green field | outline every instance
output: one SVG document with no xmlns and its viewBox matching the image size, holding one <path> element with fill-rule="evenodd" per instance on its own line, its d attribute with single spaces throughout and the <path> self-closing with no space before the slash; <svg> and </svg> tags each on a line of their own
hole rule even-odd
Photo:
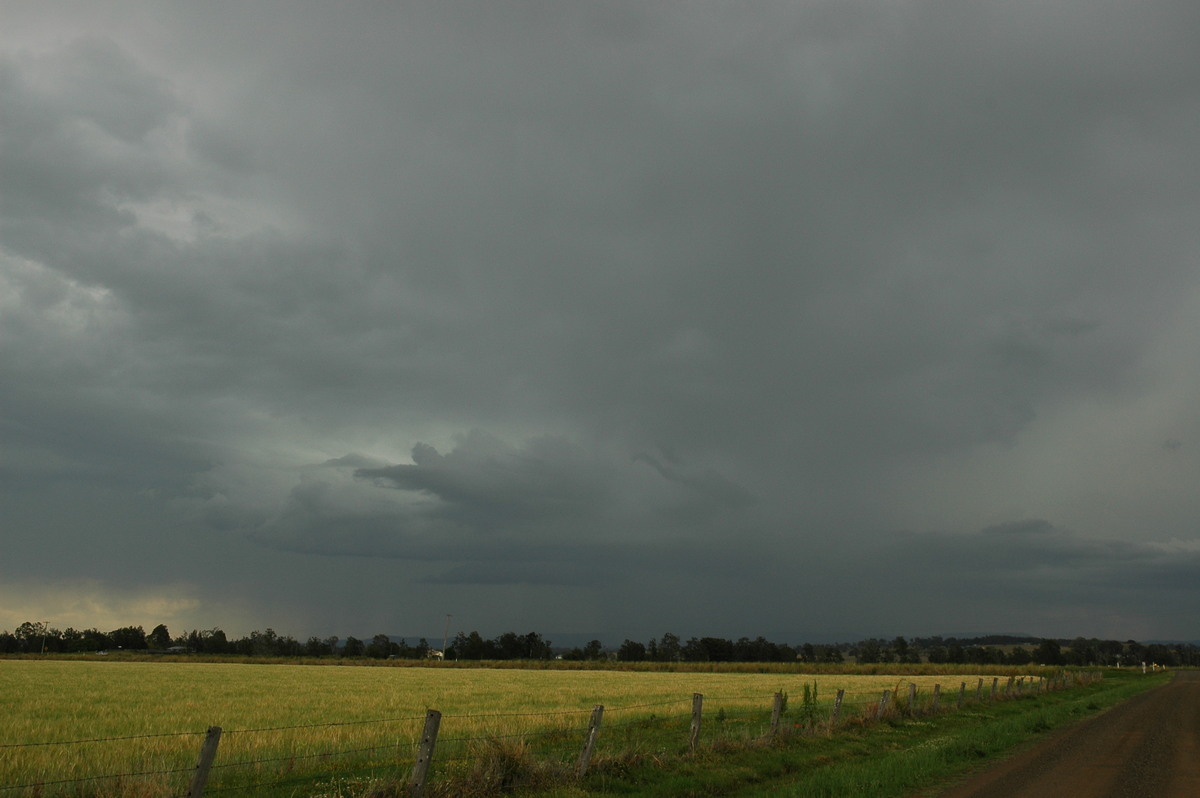
<svg viewBox="0 0 1200 798">
<path fill-rule="evenodd" d="M 0 798 L 11 795 L 162 796 L 184 794 L 207 727 L 224 729 L 208 794 L 305 795 L 354 795 L 372 780 L 405 779 L 410 771 L 427 709 L 443 712 L 433 781 L 484 779 L 479 770 L 513 757 L 547 762 L 552 774 L 570 775 L 594 705 L 606 707 L 596 758 L 675 758 L 688 749 L 694 692 L 705 696 L 701 746 L 763 738 L 770 730 L 773 695 L 781 691 L 789 696 L 782 731 L 796 731 L 812 720 L 827 721 L 837 689 L 846 690 L 842 720 L 875 713 L 883 689 L 897 691 L 896 705 L 907 701 L 909 683 L 917 685 L 918 702 L 928 704 L 935 684 L 942 685 L 942 706 L 953 707 L 964 681 L 972 698 L 979 681 L 975 675 L 931 675 L 674 672 L 427 667 L 353 667 L 165 661 L 0 660 Z M 806 688 L 815 691 L 819 704 L 802 702 Z"/>
</svg>

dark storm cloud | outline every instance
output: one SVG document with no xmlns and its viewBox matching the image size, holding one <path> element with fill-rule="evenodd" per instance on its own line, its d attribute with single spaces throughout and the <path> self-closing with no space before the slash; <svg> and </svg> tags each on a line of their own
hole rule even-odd
<svg viewBox="0 0 1200 798">
<path fill-rule="evenodd" d="M 454 450 L 444 455 L 428 444 L 418 444 L 412 452 L 413 464 L 358 470 L 356 476 L 392 486 L 403 491 L 415 491 L 436 497 L 447 509 L 448 516 L 476 529 L 509 524 L 583 518 L 593 514 L 605 504 L 612 479 L 601 464 L 592 461 L 576 448 L 561 439 L 542 438 L 531 441 L 519 450 L 481 432 L 472 432 Z"/>
<path fill-rule="evenodd" d="M 388 576 L 397 591 L 461 591 L 492 608 L 487 625 L 553 592 L 564 616 L 586 592 L 621 583 L 629 603 L 595 622 L 616 629 L 656 607 L 646 624 L 714 624 L 696 632 L 742 634 L 760 607 L 817 605 L 852 581 L 892 595 L 888 608 L 852 600 L 824 611 L 834 627 L 884 633 L 906 623 L 905 608 L 965 612 L 958 629 L 999 624 L 1056 634 L 1093 603 L 1112 629 L 1180 628 L 1179 618 L 1151 610 L 1192 572 L 1200 378 L 1194 367 L 1199 13 L 1188 4 L 1057 1 L 1031 4 L 764 2 L 752 10 L 716 5 L 277 6 L 274 2 L 208 4 L 175 8 L 121 2 L 104 14 L 83 3 L 67 14 L 21 4 L 6 7 L 0 36 L 0 357 L 3 357 L 5 515 L 23 519 L 14 551 L 53 539 L 66 551 L 89 507 L 105 507 L 102 536 L 154 542 L 162 573 L 184 559 L 195 584 L 222 584 L 245 598 L 247 616 L 287 603 L 296 574 L 321 574 L 320 583 L 361 585 L 348 593 L 296 597 L 324 619 L 357 612 L 375 583 L 358 575 Z M 175 554 L 205 540 L 232 564 L 206 571 Z M 666 597 L 703 594 L 705 607 L 679 608 Z M 58 567 L 66 573 L 87 571 L 95 557 Z M 288 563 L 288 575 L 261 566 L 269 556 Z M 120 530 L 125 503 L 137 529 Z"/>
<path fill-rule="evenodd" d="M 697 472 L 676 458 L 668 470 L 647 454 L 621 461 L 606 461 L 563 439 L 544 436 L 513 445 L 478 430 L 460 437 L 454 448 L 443 454 L 427 443 L 414 446 L 411 464 L 361 467 L 371 459 L 356 454 L 330 460 L 313 469 L 290 491 L 281 511 L 251 533 L 256 541 L 283 550 L 320 554 L 394 558 L 443 563 L 467 561 L 425 577 L 433 584 L 613 584 L 626 582 L 631 572 L 650 568 L 695 573 L 705 559 L 720 559 L 728 540 L 722 521 L 738 516 L 745 525 L 748 492 L 711 468 Z M 686 536 L 679 537 L 678 526 L 688 524 Z"/>
</svg>

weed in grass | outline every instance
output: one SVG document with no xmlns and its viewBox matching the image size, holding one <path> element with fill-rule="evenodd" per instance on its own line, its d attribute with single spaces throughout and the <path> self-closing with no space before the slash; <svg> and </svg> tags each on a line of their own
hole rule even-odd
<svg viewBox="0 0 1200 798">
<path fill-rule="evenodd" d="M 826 710 L 819 705 L 818 694 L 818 683 L 814 680 L 811 685 L 806 682 L 803 686 L 799 716 L 801 722 L 806 730 L 811 730 L 826 716 Z"/>
<path fill-rule="evenodd" d="M 306 798 L 385 798 L 385 794 L 377 791 L 385 787 L 381 781 L 374 779 L 340 777 L 325 781 L 319 781 L 314 786 L 315 791 L 309 794 Z"/>
<path fill-rule="evenodd" d="M 489 796 L 510 792 L 517 789 L 528 791 L 543 790 L 565 780 L 570 772 L 563 764 L 539 759 L 524 740 L 487 740 L 476 744 L 471 752 L 472 764 L 464 784 L 459 785 L 452 794 L 466 798 L 473 796 Z"/>
</svg>

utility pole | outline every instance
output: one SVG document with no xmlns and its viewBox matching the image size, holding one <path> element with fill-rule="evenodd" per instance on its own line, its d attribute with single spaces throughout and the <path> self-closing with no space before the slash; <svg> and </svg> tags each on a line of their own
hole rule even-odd
<svg viewBox="0 0 1200 798">
<path fill-rule="evenodd" d="M 448 640 L 448 633 L 450 621 L 453 616 L 452 614 L 447 614 L 445 624 L 443 641 L 442 652 L 444 658 Z"/>
</svg>

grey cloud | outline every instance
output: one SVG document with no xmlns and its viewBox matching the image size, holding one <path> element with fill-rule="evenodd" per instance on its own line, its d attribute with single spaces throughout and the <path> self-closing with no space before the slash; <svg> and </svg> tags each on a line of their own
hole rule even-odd
<svg viewBox="0 0 1200 798">
<path fill-rule="evenodd" d="M 142 68 L 110 41 L 85 40 L 33 61 L 5 59 L 0 71 L 4 105 L 12 110 L 0 148 L 0 172 L 5 178 L 5 190 L 0 202 L 5 247 L 47 260 L 60 268 L 69 265 L 55 255 L 64 245 L 132 227 L 134 216 L 116 205 L 122 200 L 150 198 L 165 188 L 170 177 L 149 134 L 164 127 L 179 107 L 166 84 Z M 57 246 L 45 239 L 56 233 Z M 63 229 L 66 224 L 82 229 Z"/>
<path fill-rule="evenodd" d="M 685 486 L 697 496 L 728 508 L 740 508 L 753 503 L 754 499 L 752 492 L 714 469 L 709 468 L 699 472 L 689 473 L 686 468 L 682 468 L 669 456 L 661 459 L 647 453 L 640 453 L 633 458 L 635 462 L 643 462 L 655 470 L 663 479 Z"/>
<path fill-rule="evenodd" d="M 47 85 L 47 94 L 62 108 L 69 109 L 73 117 L 91 122 L 108 134 L 126 143 L 136 143 L 167 122 L 170 116 L 179 107 L 167 80 L 153 74 L 137 63 L 113 41 L 105 39 L 82 39 L 69 43 L 60 55 L 35 65 L 35 75 Z"/>
<path fill-rule="evenodd" d="M 292 489 L 276 516 L 250 532 L 251 540 L 283 550 L 338 556 L 379 556 L 426 560 L 447 556 L 461 540 L 462 529 L 453 522 L 433 517 L 428 513 L 395 505 L 374 497 L 364 497 L 335 483 L 310 478 Z"/>
<path fill-rule="evenodd" d="M 418 444 L 413 451 L 414 464 L 358 469 L 355 476 L 375 480 L 403 491 L 414 491 L 434 496 L 443 502 L 446 514 L 477 528 L 553 520 L 568 520 L 592 514 L 604 503 L 612 478 L 605 467 L 565 441 L 549 437 L 534 439 L 518 450 L 479 430 L 466 435 L 453 451 L 443 455 L 427 444 Z"/>
<path fill-rule="evenodd" d="M 427 577 L 422 580 L 430 584 L 461 585 L 524 585 L 580 587 L 613 587 L 613 571 L 592 563 L 551 561 L 547 562 L 518 563 L 500 561 L 456 566 L 442 573 Z"/>
<path fill-rule="evenodd" d="M 1058 0 L 1033 6 L 764 2 L 752 14 L 717 3 L 592 6 L 489 4 L 487 11 L 391 5 L 339 10 L 222 2 L 156 11 L 118 1 L 107 14 L 6 7 L 0 41 L 0 356 L 4 360 L 3 475 L 26 542 L 76 529 L 52 522 L 62 495 L 79 495 L 78 518 L 104 494 L 173 519 L 158 526 L 164 563 L 198 540 L 321 573 L 400 570 L 424 589 L 533 596 L 564 581 L 598 585 L 620 573 L 647 574 L 626 607 L 704 592 L 706 617 L 756 617 L 762 606 L 811 606 L 859 578 L 900 608 L 924 605 L 919 588 L 937 584 L 945 608 L 977 587 L 992 602 L 1014 592 L 1075 606 L 1116 607 L 1095 585 L 1149 583 L 1156 572 L 1185 591 L 1198 456 L 1185 444 L 1200 428 L 1195 409 L 1196 276 L 1197 10 L 1177 3 Z M 839 623 L 866 623 L 879 604 L 848 602 Z M 1174 537 L 1184 546 L 1175 560 L 1158 553 Z M 1145 607 L 1132 586 L 1120 600 Z M 326 600 L 351 613 L 350 597 Z"/>
<path fill-rule="evenodd" d="M 1173 551 L 1157 545 L 1109 539 L 1092 539 L 1040 522 L 1018 521 L 973 533 L 899 533 L 872 539 L 869 547 L 857 548 L 849 561 L 844 552 L 827 552 L 827 573 L 839 575 L 833 581 L 817 574 L 817 584 L 842 596 L 849 605 L 834 611 L 849 618 L 871 615 L 877 624 L 872 634 L 907 624 L 945 629 L 977 628 L 980 618 L 989 618 L 993 628 L 1034 633 L 1061 625 L 1087 626 L 1104 635 L 1117 635 L 1129 625 L 1158 629 L 1164 608 L 1197 600 L 1200 551 Z M 895 604 L 868 614 L 869 599 L 845 594 L 849 585 L 859 586 L 869 597 L 889 596 Z"/>
<path fill-rule="evenodd" d="M 985 528 L 981 531 L 981 535 L 1003 535 L 1012 536 L 1049 535 L 1058 532 L 1051 523 L 1043 519 L 1030 519 L 994 525 Z"/>
<path fill-rule="evenodd" d="M 354 453 L 352 453 L 336 458 L 332 458 L 321 463 L 321 467 L 363 469 L 378 468 L 386 466 L 386 461 L 376 458 Z"/>
<path fill-rule="evenodd" d="M 728 534 L 721 519 L 739 518 L 741 540 L 754 543 L 753 523 L 744 516 L 748 493 L 712 469 L 698 469 L 675 457 L 670 467 L 645 468 L 647 456 L 621 461 L 607 460 L 559 437 L 541 436 L 516 446 L 477 429 L 460 437 L 454 448 L 443 454 L 427 443 L 414 446 L 411 465 L 357 466 L 368 458 L 356 454 L 332 459 L 305 473 L 270 520 L 246 531 L 254 541 L 280 550 L 342 556 L 384 557 L 429 563 L 434 573 L 423 578 L 434 584 L 573 584 L 579 586 L 624 583 L 633 572 L 716 573 L 729 565 Z M 331 468 L 346 475 L 339 479 L 328 473 Z M 217 509 L 230 513 L 223 501 Z"/>
</svg>

